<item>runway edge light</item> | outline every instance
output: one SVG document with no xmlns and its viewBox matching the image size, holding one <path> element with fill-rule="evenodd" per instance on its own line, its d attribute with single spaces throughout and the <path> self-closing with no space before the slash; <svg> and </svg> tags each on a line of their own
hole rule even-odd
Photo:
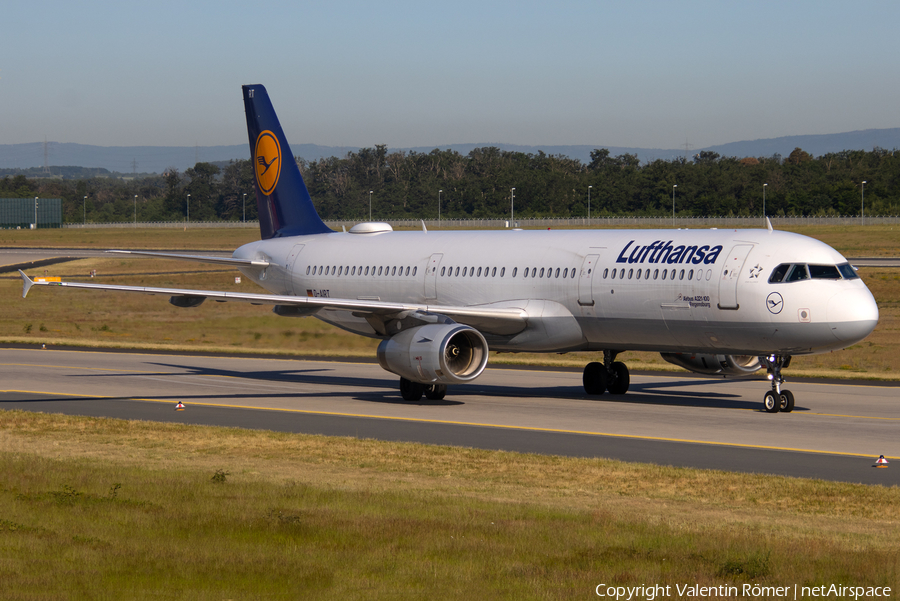
<svg viewBox="0 0 900 601">
<path fill-rule="evenodd" d="M 888 466 L 888 462 L 882 454 L 876 461 L 875 467 L 882 468 L 887 468 Z"/>
<path fill-rule="evenodd" d="M 176 406 L 175 410 L 178 411 L 184 411 L 185 409 L 185 407 L 183 403 L 179 401 Z"/>
</svg>

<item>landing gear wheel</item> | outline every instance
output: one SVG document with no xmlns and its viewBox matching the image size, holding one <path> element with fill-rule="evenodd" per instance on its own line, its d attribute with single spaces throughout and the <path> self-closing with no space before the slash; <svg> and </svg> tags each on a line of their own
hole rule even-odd
<svg viewBox="0 0 900 601">
<path fill-rule="evenodd" d="M 432 385 L 426 385 L 424 388 L 424 394 L 428 400 L 441 400 L 445 397 L 447 390 L 447 384 L 434 384 Z"/>
<path fill-rule="evenodd" d="M 764 407 L 766 412 L 771 413 L 776 413 L 780 410 L 781 402 L 781 395 L 777 394 L 773 391 L 769 391 L 765 393 L 764 400 Z"/>
<path fill-rule="evenodd" d="M 610 394 L 625 394 L 629 388 L 630 382 L 630 375 L 626 364 L 619 362 L 612 363 L 607 386 Z"/>
<path fill-rule="evenodd" d="M 788 413 L 792 412 L 794 405 L 794 396 L 792 392 L 788 390 L 782 390 L 779 395 L 780 399 L 780 404 L 779 409 L 781 412 Z"/>
<path fill-rule="evenodd" d="M 607 387 L 608 373 L 604 365 L 598 362 L 591 362 L 585 368 L 583 374 L 583 384 L 585 392 L 590 395 L 599 395 L 603 394 Z"/>
<path fill-rule="evenodd" d="M 419 401 L 423 395 L 425 389 L 425 385 L 415 382 L 413 382 L 405 378 L 400 378 L 400 390 L 402 398 L 407 401 Z"/>
</svg>

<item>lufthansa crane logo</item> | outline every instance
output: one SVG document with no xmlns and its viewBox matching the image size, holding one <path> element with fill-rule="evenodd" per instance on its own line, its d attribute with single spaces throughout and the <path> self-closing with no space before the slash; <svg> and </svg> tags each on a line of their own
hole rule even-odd
<svg viewBox="0 0 900 601">
<path fill-rule="evenodd" d="M 766 305 L 768 310 L 773 314 L 778 314 L 782 311 L 783 307 L 783 298 L 778 292 L 774 292 L 769 294 L 766 300 Z"/>
<path fill-rule="evenodd" d="M 282 159 L 280 145 L 275 135 L 267 130 L 260 133 L 256 142 L 254 156 L 254 165 L 257 183 L 261 192 L 268 196 L 274 191 L 279 178 Z"/>
</svg>

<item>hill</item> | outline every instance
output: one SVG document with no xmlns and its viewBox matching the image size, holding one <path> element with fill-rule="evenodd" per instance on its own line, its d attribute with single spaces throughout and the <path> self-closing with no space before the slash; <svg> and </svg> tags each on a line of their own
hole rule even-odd
<svg viewBox="0 0 900 601">
<path fill-rule="evenodd" d="M 109 147 L 69 143 L 48 142 L 48 165 L 52 166 L 73 165 L 91 169 L 104 169 L 122 174 L 141 173 L 161 173 L 171 166 L 181 171 L 199 162 L 225 162 L 249 157 L 248 144 L 195 147 L 132 146 Z M 870 150 L 875 147 L 890 149 L 900 148 L 900 128 L 864 130 L 832 134 L 789 136 L 736 142 L 702 148 L 694 148 L 689 152 L 712 151 L 724 156 L 749 157 L 770 157 L 776 154 L 787 156 L 797 146 L 814 156 L 846 150 Z M 590 151 L 599 148 L 607 148 L 612 156 L 634 154 L 643 162 L 659 159 L 669 160 L 685 154 L 684 149 L 654 149 L 610 146 L 598 143 L 594 145 L 560 145 L 528 146 L 497 143 L 470 143 L 438 146 L 466 155 L 474 148 L 493 146 L 503 150 L 533 154 L 564 155 L 586 163 L 590 161 Z M 44 166 L 44 142 L 18 144 L 0 144 L 0 169 L 25 169 Z M 349 152 L 356 152 L 360 148 L 329 146 L 310 144 L 296 144 L 291 146 L 295 155 L 309 161 L 333 156 L 344 157 Z M 436 147 L 390 148 L 388 149 L 429 153 Z"/>
</svg>

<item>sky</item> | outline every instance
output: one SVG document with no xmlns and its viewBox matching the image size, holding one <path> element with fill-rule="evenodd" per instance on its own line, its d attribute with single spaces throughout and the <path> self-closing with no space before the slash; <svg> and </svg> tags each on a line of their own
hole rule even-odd
<svg viewBox="0 0 900 601">
<path fill-rule="evenodd" d="M 433 147 L 461 143 L 616 146 L 650 148 L 702 147 L 743 140 L 900 127 L 900 3 L 893 1 L 567 1 L 350 1 L 178 1 L 131 2 L 6 0 L 0 42 L 0 144 L 52 141 L 111 146 L 209 146 L 247 143 L 240 85 L 264 83 L 290 142 L 352 147 Z"/>
</svg>

